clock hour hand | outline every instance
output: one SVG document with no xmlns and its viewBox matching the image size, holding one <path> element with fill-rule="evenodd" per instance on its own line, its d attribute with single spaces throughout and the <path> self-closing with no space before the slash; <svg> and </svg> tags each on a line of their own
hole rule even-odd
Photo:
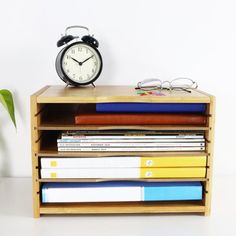
<svg viewBox="0 0 236 236">
<path fill-rule="evenodd" d="M 88 58 L 81 62 L 81 65 L 85 62 L 92 58 L 94 55 L 93 55 L 89 57 Z"/>
<path fill-rule="evenodd" d="M 76 62 L 81 66 L 83 62 L 79 62 L 79 61 L 72 57 L 69 57 Z"/>
</svg>

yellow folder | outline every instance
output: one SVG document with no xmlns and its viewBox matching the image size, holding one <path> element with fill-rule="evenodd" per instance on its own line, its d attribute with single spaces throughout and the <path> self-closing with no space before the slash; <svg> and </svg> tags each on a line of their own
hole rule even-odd
<svg viewBox="0 0 236 236">
<path fill-rule="evenodd" d="M 206 156 L 165 156 L 161 157 L 141 157 L 141 167 L 205 167 L 206 165 Z"/>
<path fill-rule="evenodd" d="M 140 178 L 204 178 L 206 173 L 206 168 L 201 167 L 191 168 L 192 167 L 186 168 L 182 168 L 176 167 L 178 168 L 141 168 L 140 171 Z"/>
</svg>

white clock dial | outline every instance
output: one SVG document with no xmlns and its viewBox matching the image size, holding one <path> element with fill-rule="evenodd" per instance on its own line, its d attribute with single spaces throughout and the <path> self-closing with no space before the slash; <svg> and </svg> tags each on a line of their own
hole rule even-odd
<svg viewBox="0 0 236 236">
<path fill-rule="evenodd" d="M 64 72 L 72 81 L 83 84 L 83 83 L 87 83 L 94 79 L 99 72 L 101 67 L 101 61 L 99 56 L 97 52 L 91 47 L 85 44 L 81 43 L 77 44 L 75 44 L 70 47 L 66 50 L 62 59 L 62 67 Z"/>
</svg>

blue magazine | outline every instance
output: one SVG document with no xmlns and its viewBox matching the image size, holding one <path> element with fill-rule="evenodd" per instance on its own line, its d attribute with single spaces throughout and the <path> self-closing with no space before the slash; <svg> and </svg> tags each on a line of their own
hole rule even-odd
<svg viewBox="0 0 236 236">
<path fill-rule="evenodd" d="M 200 103 L 97 103 L 96 106 L 96 112 L 122 112 L 127 113 L 138 112 L 149 113 L 147 112 L 164 113 L 204 113 L 206 110 L 206 104 Z"/>
</svg>

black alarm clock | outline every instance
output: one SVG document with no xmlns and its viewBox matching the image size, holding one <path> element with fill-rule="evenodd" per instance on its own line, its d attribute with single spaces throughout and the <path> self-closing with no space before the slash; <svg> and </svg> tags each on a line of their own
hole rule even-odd
<svg viewBox="0 0 236 236">
<path fill-rule="evenodd" d="M 58 47 L 64 46 L 57 56 L 56 61 L 56 71 L 59 76 L 67 85 L 78 86 L 86 85 L 91 84 L 94 86 L 93 82 L 98 78 L 101 73 L 103 65 L 101 55 L 97 48 L 98 48 L 99 44 L 95 38 L 89 34 L 89 28 L 82 26 L 70 26 L 66 28 L 65 33 L 57 43 Z M 79 36 L 75 36 L 68 34 L 68 30 L 73 29 L 71 28 L 84 29 L 88 32 L 84 35 L 79 41 Z"/>
</svg>

